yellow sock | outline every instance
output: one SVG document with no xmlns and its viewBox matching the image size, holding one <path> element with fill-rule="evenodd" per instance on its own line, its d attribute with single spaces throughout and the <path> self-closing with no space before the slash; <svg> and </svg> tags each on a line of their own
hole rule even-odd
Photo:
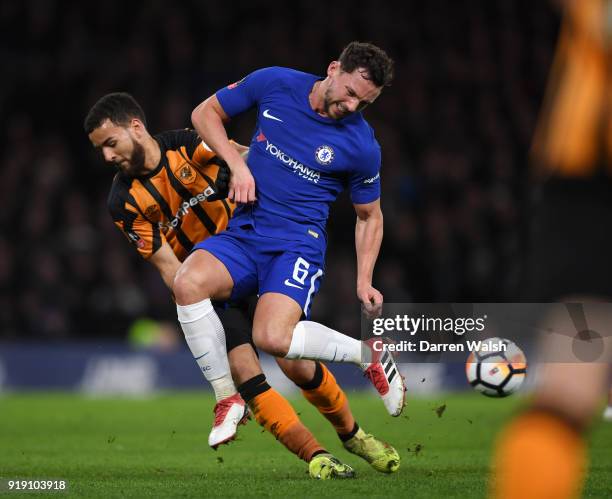
<svg viewBox="0 0 612 499">
<path fill-rule="evenodd" d="M 553 414 L 542 412 L 531 412 L 522 415 L 510 424 L 502 434 L 497 445 L 493 472 L 492 497 L 496 499 L 566 499 L 578 497 L 581 488 L 583 475 L 586 464 L 585 444 L 583 438 L 569 424 Z"/>
</svg>

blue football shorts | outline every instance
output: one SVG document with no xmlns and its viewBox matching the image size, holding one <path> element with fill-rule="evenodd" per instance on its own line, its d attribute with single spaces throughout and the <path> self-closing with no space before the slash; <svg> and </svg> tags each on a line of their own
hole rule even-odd
<svg viewBox="0 0 612 499">
<path fill-rule="evenodd" d="M 209 252 L 221 261 L 230 273 L 234 283 L 230 301 L 237 301 L 256 294 L 260 296 L 269 292 L 276 292 L 290 297 L 298 303 L 305 318 L 309 318 L 312 300 L 318 291 L 324 271 L 325 245 L 319 241 L 297 240 L 289 240 L 267 237 L 257 233 L 250 226 L 231 227 L 195 245 L 193 250 L 203 249 Z"/>
</svg>

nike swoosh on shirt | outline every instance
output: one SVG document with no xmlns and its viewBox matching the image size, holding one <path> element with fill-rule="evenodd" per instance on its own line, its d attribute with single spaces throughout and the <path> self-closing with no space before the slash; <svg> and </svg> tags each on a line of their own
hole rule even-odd
<svg viewBox="0 0 612 499">
<path fill-rule="evenodd" d="M 284 282 L 285 285 L 296 288 L 301 289 L 303 289 L 303 287 L 295 284 L 289 281 L 289 279 L 286 279 Z"/>
<path fill-rule="evenodd" d="M 209 351 L 205 353 L 198 357 L 195 357 L 195 360 L 199 360 L 199 359 L 204 357 L 205 356 L 211 352 Z"/>
<path fill-rule="evenodd" d="M 284 121 L 279 118 L 274 116 L 269 113 L 269 109 L 265 109 L 263 113 L 263 116 L 266 118 L 274 120 L 281 122 L 283 122 Z"/>
</svg>

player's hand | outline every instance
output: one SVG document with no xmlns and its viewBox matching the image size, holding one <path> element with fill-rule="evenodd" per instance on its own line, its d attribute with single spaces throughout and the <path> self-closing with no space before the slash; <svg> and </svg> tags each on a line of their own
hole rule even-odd
<svg viewBox="0 0 612 499">
<path fill-rule="evenodd" d="M 210 162 L 217 164 L 219 166 L 219 170 L 216 178 L 214 187 L 216 192 L 207 198 L 208 201 L 214 201 L 227 198 L 228 196 L 230 177 L 230 171 L 228 166 L 226 162 L 215 156 Z"/>
<path fill-rule="evenodd" d="M 358 286 L 357 291 L 357 295 L 362 305 L 362 313 L 369 319 L 373 319 L 380 316 L 382 312 L 383 300 L 383 295 L 371 285 L 367 285 L 365 286 Z"/>
<path fill-rule="evenodd" d="M 230 179 L 228 195 L 229 199 L 239 204 L 252 203 L 256 201 L 255 190 L 255 181 L 248 167 L 244 164 L 233 168 Z"/>
</svg>

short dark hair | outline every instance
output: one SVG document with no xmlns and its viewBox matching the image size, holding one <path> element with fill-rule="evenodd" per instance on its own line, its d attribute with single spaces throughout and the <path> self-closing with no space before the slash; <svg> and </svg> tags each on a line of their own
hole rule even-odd
<svg viewBox="0 0 612 499">
<path fill-rule="evenodd" d="M 387 55 L 385 51 L 373 44 L 354 41 L 345 46 L 338 59 L 341 65 L 341 69 L 346 72 L 350 73 L 359 68 L 364 68 L 368 73 L 363 77 L 373 82 L 378 87 L 389 86 L 393 78 L 394 61 Z"/>
<path fill-rule="evenodd" d="M 123 92 L 118 92 L 105 95 L 97 101 L 89 111 L 84 121 L 84 128 L 86 133 L 89 134 L 104 123 L 103 122 L 108 119 L 115 124 L 123 126 L 127 126 L 132 118 L 136 118 L 143 122 L 146 128 L 146 120 L 144 112 L 139 104 L 129 93 Z"/>
</svg>

